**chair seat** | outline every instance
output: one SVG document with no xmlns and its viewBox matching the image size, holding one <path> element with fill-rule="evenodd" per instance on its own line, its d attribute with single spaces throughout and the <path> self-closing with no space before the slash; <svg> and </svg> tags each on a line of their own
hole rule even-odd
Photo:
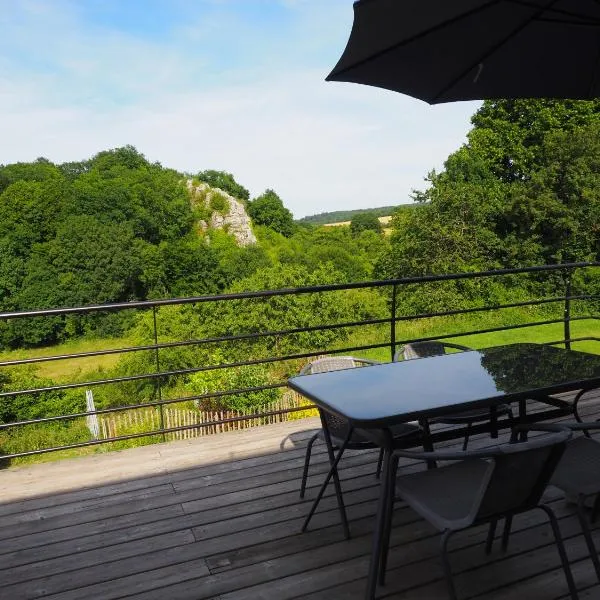
<svg viewBox="0 0 600 600">
<path fill-rule="evenodd" d="M 442 416 L 430 419 L 430 422 L 434 423 L 455 424 L 464 424 L 479 421 L 488 421 L 490 418 L 490 408 L 485 408 L 483 409 L 478 409 L 463 411 Z M 512 414 L 511 407 L 505 404 L 501 404 L 496 407 L 496 412 L 497 416 L 504 416 Z"/>
<path fill-rule="evenodd" d="M 467 527 L 473 522 L 472 512 L 490 465 L 488 461 L 481 459 L 474 459 L 456 463 L 446 466 L 399 477 L 396 481 L 396 492 L 399 497 L 406 501 L 421 515 L 441 531 L 448 529 L 455 530 Z"/>
<path fill-rule="evenodd" d="M 553 475 L 551 483 L 563 490 L 566 494 L 581 495 L 591 495 L 600 493 L 600 443 L 587 437 L 579 437 L 569 441 L 560 462 Z"/>
</svg>

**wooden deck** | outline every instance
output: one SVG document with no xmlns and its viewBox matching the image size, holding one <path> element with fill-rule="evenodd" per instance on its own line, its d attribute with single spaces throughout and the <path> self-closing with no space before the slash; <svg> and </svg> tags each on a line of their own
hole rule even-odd
<svg viewBox="0 0 600 600">
<path fill-rule="evenodd" d="M 316 448 L 306 501 L 299 501 L 298 490 L 306 440 L 318 421 L 311 419 L 200 439 L 158 445 L 0 472 L 0 599 L 48 598 L 64 600 L 128 598 L 150 600 L 203 599 L 240 600 L 305 598 L 312 600 L 363 598 L 376 501 L 375 452 L 349 453 L 342 462 L 341 475 L 353 539 L 344 540 L 334 497 L 324 499 L 308 533 L 299 533 L 301 524 L 328 464 L 321 445 Z M 516 519 L 508 553 L 502 554 L 498 547 L 486 558 L 482 544 L 486 532 L 480 528 L 457 534 L 451 543 L 451 559 L 460 598 L 494 600 L 552 600 L 566 597 L 567 589 L 551 533 L 541 510 Z M 446 592 L 438 559 L 439 535 L 400 501 L 395 511 L 387 585 L 378 591 L 378 598 L 446 600 Z M 548 489 L 548 499 L 558 515 L 581 599 L 600 598 L 600 589 L 572 508 L 556 489 Z M 600 396 L 585 403 L 590 415 L 600 414 Z M 423 467 L 403 460 L 401 467 L 405 472 Z M 490 443 L 486 436 L 473 439 L 473 446 Z"/>
</svg>

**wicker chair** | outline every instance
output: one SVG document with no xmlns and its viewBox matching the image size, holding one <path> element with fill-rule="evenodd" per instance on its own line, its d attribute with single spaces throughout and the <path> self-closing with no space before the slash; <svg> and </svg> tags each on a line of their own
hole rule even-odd
<svg viewBox="0 0 600 600">
<path fill-rule="evenodd" d="M 468 351 L 472 348 L 453 343 L 441 341 L 423 341 L 406 344 L 399 349 L 395 354 L 393 359 L 394 361 L 415 359 L 420 358 L 443 355 L 447 353 L 447 350 Z M 492 413 L 487 407 L 482 409 L 468 410 L 430 419 L 429 423 L 440 423 L 454 425 L 467 425 L 467 428 L 463 444 L 463 450 L 467 449 L 470 435 L 470 431 L 473 423 L 488 421 L 492 421 Z M 496 417 L 503 416 L 507 416 L 512 426 L 513 414 L 511 408 L 507 404 L 502 404 L 495 407 Z M 492 437 L 497 438 L 497 428 L 492 428 Z"/>
<path fill-rule="evenodd" d="M 425 519 L 442 532 L 441 554 L 450 600 L 457 600 L 448 555 L 448 540 L 455 532 L 486 523 L 490 523 L 486 552 L 490 551 L 497 520 L 505 519 L 509 529 L 513 516 L 537 508 L 544 510 L 550 521 L 572 599 L 578 598 L 556 518 L 551 508 L 540 503 L 541 496 L 559 462 L 572 432 L 554 425 L 553 432 L 538 436 L 527 442 L 505 444 L 486 449 L 460 452 L 427 452 L 395 450 L 391 459 L 391 474 L 396 473 L 398 458 L 444 461 L 454 461 L 449 465 L 398 477 L 395 486 L 395 493 Z M 391 498 L 387 501 L 379 567 L 380 583 L 384 582 L 394 497 L 394 487 L 390 487 Z"/>
<path fill-rule="evenodd" d="M 299 375 L 306 375 L 378 364 L 376 361 L 348 356 L 329 356 L 314 360 L 303 367 Z M 348 422 L 330 413 L 320 411 L 321 419 L 325 422 L 330 435 L 332 444 L 335 449 L 341 446 L 348 433 Z M 325 433 L 323 427 L 310 438 L 307 447 L 300 490 L 300 498 L 304 498 L 313 443 L 318 439 L 325 440 Z M 392 435 L 396 439 L 411 436 L 420 436 L 420 427 L 416 424 L 399 424 L 391 428 Z M 375 443 L 361 436 L 359 432 L 354 432 L 345 448 L 355 450 L 372 449 L 378 447 Z M 380 450 L 376 473 L 377 478 L 380 474 L 383 455 L 383 450 Z M 340 505 L 341 514 L 345 529 L 347 532 L 347 523 L 343 509 Z M 330 464 L 333 464 L 334 456 L 329 454 Z"/>
</svg>

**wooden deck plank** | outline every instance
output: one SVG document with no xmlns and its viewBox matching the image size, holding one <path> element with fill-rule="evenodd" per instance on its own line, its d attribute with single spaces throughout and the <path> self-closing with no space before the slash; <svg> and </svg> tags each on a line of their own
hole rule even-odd
<svg viewBox="0 0 600 600">
<path fill-rule="evenodd" d="M 315 420 L 281 427 L 263 428 L 205 438 L 119 452 L 118 458 L 107 458 L 105 475 L 93 485 L 86 472 L 78 485 L 74 473 L 89 468 L 104 469 L 99 457 L 67 461 L 51 470 L 51 476 L 69 473 L 65 482 L 43 483 L 43 469 L 25 467 L 20 475 L 13 469 L 1 489 L 25 482 L 25 490 L 8 492 L 10 500 L 0 505 L 0 600 L 47 598 L 54 600 L 74 600 L 86 597 L 103 600 L 132 599 L 233 600 L 269 598 L 358 598 L 363 596 L 378 489 L 374 474 L 377 451 L 357 453 L 344 457 L 340 473 L 353 537 L 344 540 L 335 498 L 329 489 L 307 533 L 299 534 L 300 527 L 329 463 L 321 444 L 315 447 L 306 501 L 299 501 L 298 490 L 305 446 Z M 481 544 L 485 536 L 484 527 L 459 534 L 452 543 L 451 559 L 461 597 L 497 600 L 512 598 L 563 600 L 567 588 L 543 514 L 517 518 L 508 554 L 484 555 Z M 437 554 L 439 538 L 435 531 L 400 501 L 395 511 L 387 586 L 379 589 L 378 596 L 389 598 L 445 600 L 446 593 Z M 550 488 L 547 495 L 558 515 L 582 598 L 600 598 L 600 590 L 572 509 L 557 490 Z M 600 393 L 580 404 L 582 413 L 594 419 L 600 412 Z M 473 437 L 471 447 L 482 447 L 494 443 L 484 433 Z M 406 473 L 423 468 L 422 463 L 402 461 L 401 468 Z M 460 442 L 448 442 L 439 446 L 454 447 Z M 234 449 L 236 439 L 246 447 Z"/>
</svg>

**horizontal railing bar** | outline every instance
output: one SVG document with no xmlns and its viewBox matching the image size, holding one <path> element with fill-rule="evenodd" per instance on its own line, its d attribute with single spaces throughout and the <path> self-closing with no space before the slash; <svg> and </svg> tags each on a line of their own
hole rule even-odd
<svg viewBox="0 0 600 600">
<path fill-rule="evenodd" d="M 395 321 L 416 320 L 427 318 L 447 316 L 453 316 L 463 314 L 469 314 L 479 312 L 498 310 L 511 308 L 542 305 L 543 304 L 563 302 L 567 299 L 570 300 L 593 300 L 600 297 L 587 295 L 580 295 L 576 296 L 570 296 L 565 298 L 564 296 L 553 298 L 498 305 L 487 305 L 482 307 L 478 307 L 461 309 L 456 309 L 431 313 L 423 313 L 408 315 L 403 315 L 395 317 Z"/>
<path fill-rule="evenodd" d="M 147 309 L 155 307 L 175 305 L 225 301 L 258 298 L 265 298 L 286 295 L 291 295 L 381 287 L 443 281 L 505 276 L 515 274 L 547 272 L 570 270 L 600 266 L 600 262 L 581 262 L 551 265 L 524 267 L 474 272 L 437 275 L 431 275 L 344 284 L 333 284 L 251 292 L 246 292 L 160 300 L 144 301 L 136 301 L 51 309 L 30 310 L 0 313 L 0 319 L 30 318 L 44 316 L 56 316 L 68 314 L 86 314 L 92 312 L 114 311 L 128 309 Z"/>
<path fill-rule="evenodd" d="M 0 430 L 13 427 L 68 420 L 96 415 L 117 413 L 132 410 L 139 410 L 147 408 L 155 408 L 171 404 L 202 400 L 209 400 L 247 393 L 264 391 L 270 389 L 277 389 L 287 387 L 287 383 L 275 383 L 260 386 L 208 393 L 197 395 L 187 396 L 173 399 L 161 400 L 137 404 L 124 405 L 90 411 L 32 419 L 0 424 Z"/>
<path fill-rule="evenodd" d="M 33 388 L 22 390 L 0 392 L 0 398 L 7 397 L 12 397 L 29 394 L 38 394 L 43 392 L 82 388 L 87 387 L 144 380 L 153 380 L 161 378 L 191 374 L 204 371 L 208 371 L 245 366 L 273 363 L 312 357 L 324 353 L 324 351 L 301 353 L 279 357 L 273 357 L 213 365 L 155 373 L 151 373 L 75 383 L 61 384 L 39 388 Z M 399 340 L 396 345 L 412 342 L 429 341 L 439 339 L 447 339 L 514 329 L 519 329 L 544 325 L 562 323 L 563 319 L 554 319 L 552 320 L 541 321 L 463 332 L 409 340 Z M 383 343 L 328 350 L 326 352 L 331 354 L 388 347 L 388 342 Z M 590 318 L 582 315 L 582 317 L 572 317 L 570 321 L 585 320 Z"/>
<path fill-rule="evenodd" d="M 572 271 L 578 268 L 599 267 L 600 262 L 587 262 L 464 273 L 415 277 L 348 284 L 337 284 L 231 294 L 151 301 L 141 301 L 56 309 L 0 313 L 0 320 L 106 312 L 130 309 L 146 309 L 161 306 L 254 299 L 266 299 L 277 296 L 332 292 L 364 288 L 379 288 L 388 286 L 409 285 L 530 273 Z M 0 361 L 0 367 L 145 351 L 223 343 L 354 327 L 389 324 L 390 318 L 319 325 L 275 331 L 265 331 L 191 340 L 158 343 L 155 335 L 155 344 L 59 355 Z M 109 378 L 85 382 L 68 383 L 36 388 L 1 392 L 0 398 L 145 380 L 154 381 L 206 371 L 282 362 L 316 357 L 325 354 L 336 354 L 390 347 L 390 340 L 382 343 L 315 351 L 198 367 Z M 194 400 L 199 401 L 286 387 L 286 382 L 217 392 L 179 398 L 163 399 L 146 403 L 121 406 L 85 412 L 0 424 L 0 430 L 46 423 L 167 405 Z M 176 427 L 160 429 L 110 438 L 1 456 L 7 459 L 144 437 L 241 421 L 248 421 L 310 409 L 312 405 L 276 410 Z M 597 295 L 583 294 L 556 297 L 406 316 L 391 316 L 392 323 L 433 317 L 477 313 L 563 302 L 600 299 Z M 567 317 L 435 336 L 394 342 L 396 346 L 409 342 L 437 340 L 563 323 L 600 318 L 595 315 L 571 317 Z M 588 336 L 548 343 L 553 344 L 582 341 L 600 341 L 598 337 Z"/>
<path fill-rule="evenodd" d="M 162 349 L 193 346 L 198 345 L 256 339 L 273 336 L 291 335 L 301 333 L 348 328 L 389 323 L 389 318 L 382 318 L 359 321 L 347 322 L 265 332 L 258 332 L 174 342 L 166 342 L 155 344 L 59 355 L 0 361 L 0 367 L 7 367 L 56 361 L 147 351 Z M 466 314 L 519 307 L 534 306 L 550 303 L 564 302 L 565 297 L 559 297 L 546 299 L 499 305 L 494 305 L 465 309 L 457 309 L 439 312 L 397 316 L 394 320 L 398 322 L 409 320 Z M 597 296 L 583 295 L 566 297 L 570 300 L 595 299 Z M 582 318 L 596 319 L 599 317 L 587 316 Z M 582 317 L 571 317 L 572 321 Z"/>
<path fill-rule="evenodd" d="M 199 372 L 217 370 L 228 368 L 281 362 L 316 356 L 325 353 L 338 353 L 389 347 L 389 342 L 350 347 L 321 351 L 295 354 L 282 357 L 272 357 L 214 365 L 169 371 L 136 375 L 107 379 L 65 384 L 20 390 L 0 392 L 0 398 L 7 397 L 13 397 L 28 394 L 37 394 L 45 392 L 90 387 L 115 383 L 122 383 L 147 379 L 151 380 L 175 376 L 191 374 Z"/>
<path fill-rule="evenodd" d="M 441 335 L 410 339 L 398 341 L 396 345 L 401 345 L 406 343 L 438 340 L 469 336 L 508 330 L 515 329 L 520 329 L 542 325 L 547 325 L 551 324 L 562 323 L 563 319 L 550 320 L 523 324 L 519 324 L 472 331 Z"/>
<path fill-rule="evenodd" d="M 80 448 L 151 436 L 156 435 L 161 435 L 186 430 L 203 428 L 230 423 L 252 420 L 307 410 L 315 408 L 314 404 L 305 406 L 295 407 L 262 413 L 258 413 L 198 423 L 198 424 L 159 429 L 140 433 L 130 434 L 97 440 L 72 444 L 17 453 L 0 455 L 0 461 L 4 460 L 48 453 L 63 450 L 75 449 Z"/>
<path fill-rule="evenodd" d="M 285 382 L 265 385 L 203 394 L 138 404 L 125 405 L 87 412 L 82 412 L 43 418 L 19 421 L 0 425 L 0 430 L 15 427 L 81 418 L 94 415 L 110 414 L 114 413 L 162 406 L 172 404 L 185 402 L 207 400 L 224 397 L 287 387 Z M 398 341 L 398 346 L 405 343 L 445 339 L 474 334 L 473 332 Z M 563 344 L 567 342 L 592 341 L 600 342 L 600 338 L 592 336 L 581 337 L 560 340 L 543 343 L 550 345 Z M 301 357 L 306 358 L 319 356 L 325 353 L 337 353 L 365 349 L 364 347 L 355 347 L 342 349 L 316 352 Z M 388 343 L 380 345 L 387 348 Z M 517 326 L 510 326 L 509 329 Z"/>
<path fill-rule="evenodd" d="M 600 338 L 593 336 L 584 336 L 586 337 L 581 337 L 565 339 L 561 340 L 548 342 L 544 342 L 544 344 L 549 345 L 555 345 L 559 344 L 572 343 L 584 341 L 593 341 L 600 342 Z"/>
<path fill-rule="evenodd" d="M 389 318 L 380 318 L 361 321 L 346 322 L 334 324 L 318 325 L 294 329 L 264 332 L 257 332 L 191 340 L 176 342 L 166 342 L 155 344 L 120 348 L 69 354 L 47 356 L 24 359 L 17 359 L 9 361 L 0 361 L 0 367 L 13 366 L 24 364 L 31 364 L 61 360 L 83 358 L 123 353 L 128 353 L 180 347 L 254 339 L 271 336 L 289 335 L 314 331 L 319 331 L 389 323 Z"/>
</svg>

